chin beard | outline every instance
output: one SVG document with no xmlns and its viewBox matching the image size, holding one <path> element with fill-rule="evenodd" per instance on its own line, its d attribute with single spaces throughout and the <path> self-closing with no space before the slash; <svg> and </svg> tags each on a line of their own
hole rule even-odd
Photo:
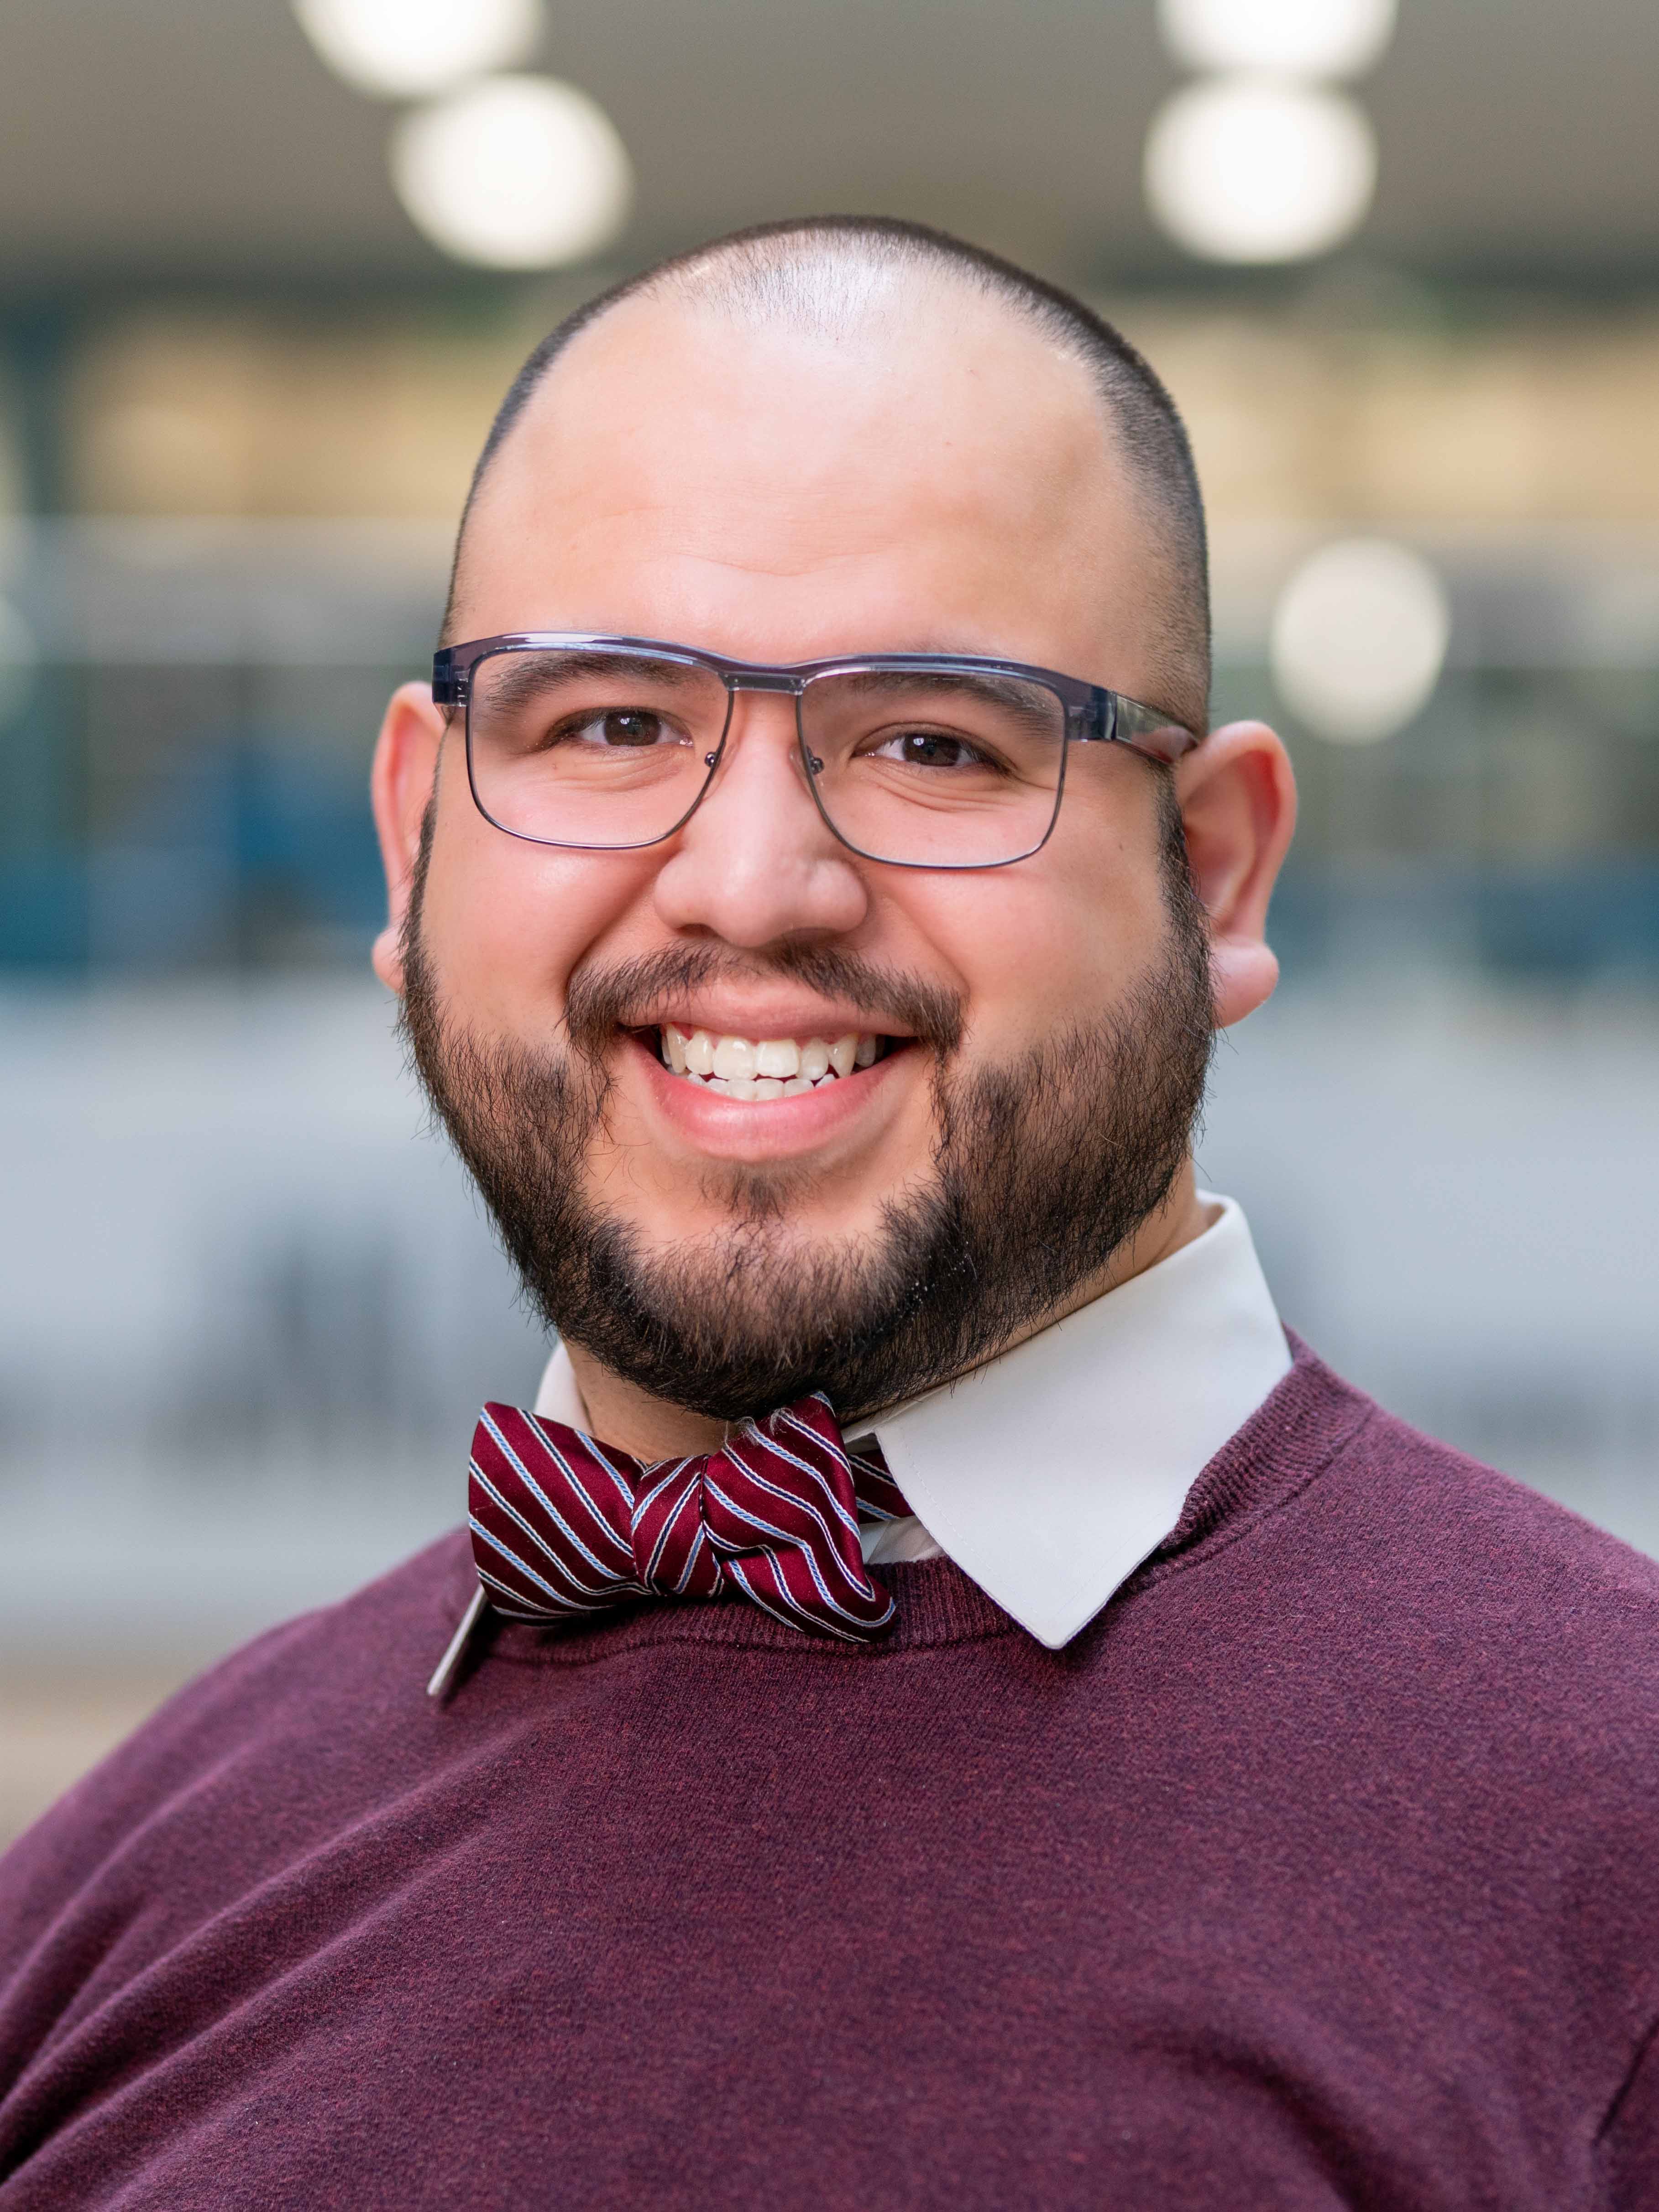
<svg viewBox="0 0 1659 2212">
<path fill-rule="evenodd" d="M 1212 1044 L 1207 932 L 1179 846 L 1178 866 L 1165 868 L 1170 923 L 1159 963 L 1103 1021 L 1058 1033 L 1014 1061 L 975 1068 L 960 1064 L 960 1006 L 927 987 L 822 950 L 785 948 L 763 961 L 689 948 L 572 981 L 567 1018 L 570 1045 L 551 1051 L 477 1037 L 454 1021 L 442 1002 L 420 937 L 421 869 L 404 936 L 404 1033 L 426 1094 L 484 1197 L 530 1301 L 546 1323 L 640 1389 L 706 1416 L 733 1422 L 823 1390 L 843 1420 L 910 1396 L 968 1369 L 1042 1322 L 1097 1274 L 1165 1199 L 1190 1146 Z M 601 1054 L 629 1008 L 672 986 L 754 972 L 787 972 L 870 1009 L 902 1010 L 920 1049 L 933 1053 L 936 1138 L 929 1169 L 884 1200 L 878 1230 L 859 1240 L 806 1239 L 790 1224 L 800 1172 L 735 1168 L 707 1182 L 729 1217 L 722 1232 L 664 1246 L 599 1208 L 587 1194 L 586 1152 L 605 1115 L 608 1085 Z"/>
</svg>

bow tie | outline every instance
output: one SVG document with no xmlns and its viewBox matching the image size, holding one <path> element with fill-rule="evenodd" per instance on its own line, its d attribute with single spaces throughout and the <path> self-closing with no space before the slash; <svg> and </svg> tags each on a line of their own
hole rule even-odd
<svg viewBox="0 0 1659 2212">
<path fill-rule="evenodd" d="M 508 1619 L 541 1622 L 592 1613 L 641 1597 L 711 1598 L 734 1591 L 787 1625 L 861 1642 L 884 1632 L 896 1618 L 893 1601 L 864 1567 L 858 1519 L 894 1520 L 910 1510 L 884 1468 L 848 1455 L 827 1399 L 817 1394 L 757 1422 L 744 1420 L 714 1453 L 643 1463 L 564 1425 L 504 1404 L 487 1404 L 475 1432 L 470 1474 L 470 1522 L 475 1564 L 488 1603 Z"/>
</svg>

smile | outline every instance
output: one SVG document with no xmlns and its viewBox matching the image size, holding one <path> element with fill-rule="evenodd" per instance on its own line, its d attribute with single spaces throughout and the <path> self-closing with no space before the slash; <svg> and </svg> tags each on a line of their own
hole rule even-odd
<svg viewBox="0 0 1659 2212">
<path fill-rule="evenodd" d="M 830 1087 L 878 1061 L 893 1042 L 872 1034 L 846 1033 L 832 1039 L 751 1038 L 694 1029 L 688 1031 L 671 1024 L 660 1028 L 659 1049 L 662 1063 L 676 1076 L 715 1095 L 750 1103 L 765 1103 Z"/>
</svg>

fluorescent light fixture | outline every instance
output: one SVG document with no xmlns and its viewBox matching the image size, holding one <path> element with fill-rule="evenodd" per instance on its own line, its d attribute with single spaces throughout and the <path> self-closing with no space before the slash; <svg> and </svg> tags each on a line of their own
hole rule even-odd
<svg viewBox="0 0 1659 2212">
<path fill-rule="evenodd" d="M 612 124 L 595 102 L 576 88 L 550 78 L 508 75 L 484 80 L 409 114 L 394 129 L 390 160 L 394 185 L 410 218 L 437 246 L 459 259 L 489 267 L 526 270 L 560 266 L 585 260 L 615 240 L 627 220 L 632 200 L 632 174 L 626 150 Z"/>
<path fill-rule="evenodd" d="M 1375 137 L 1365 113 L 1341 93 L 1265 78 L 1240 76 L 1202 82 L 1176 93 L 1154 117 L 1146 143 L 1144 172 L 1146 196 L 1154 214 L 1180 244 L 1200 257 L 1237 264 L 1299 260 L 1330 250 L 1358 227 L 1369 210 L 1376 184 Z"/>
<path fill-rule="evenodd" d="M 511 66 L 529 53 L 542 28 L 541 0 L 292 0 L 301 25 L 327 65 L 356 90 L 378 98 L 423 99 L 471 76 Z"/>
<path fill-rule="evenodd" d="M 1270 649 L 1274 684 L 1286 704 L 1313 732 L 1334 742 L 1354 746 L 1389 737 L 1417 715 L 1432 694 L 1444 664 L 1451 626 L 1445 592 L 1434 568 L 1416 552 L 1392 540 L 1358 538 L 1332 543 L 1311 556 L 1291 575 L 1279 599 L 1272 623 Z"/>
<path fill-rule="evenodd" d="M 1198 71 L 1243 71 L 1328 80 L 1355 76 L 1372 66 L 1389 44 L 1396 25 L 1397 0 L 1158 0 L 1158 21 L 1166 46 L 1179 62 Z"/>
</svg>

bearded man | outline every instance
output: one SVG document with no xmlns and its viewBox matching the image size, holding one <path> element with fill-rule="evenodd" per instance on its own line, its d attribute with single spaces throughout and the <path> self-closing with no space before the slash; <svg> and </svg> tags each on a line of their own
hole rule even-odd
<svg viewBox="0 0 1659 2212">
<path fill-rule="evenodd" d="M 185 1692 L 16 1849 L 0 1919 L 0 2204 L 7 2212 L 574 2206 L 1536 2208 L 1659 2206 L 1656 1570 L 1572 1517 L 1396 1423 L 1285 1337 L 1237 1206 L 1195 1190 L 1190 1146 L 1212 1038 L 1273 988 L 1265 917 L 1295 805 L 1284 750 L 1259 723 L 1209 732 L 1204 525 L 1185 436 L 1152 370 L 1085 307 L 1002 262 L 913 226 L 837 219 L 742 234 L 625 283 L 553 334 L 508 394 L 473 483 L 434 683 L 394 697 L 374 773 L 392 916 L 377 951 L 422 1078 L 558 1345 L 536 1407 L 487 1407 L 473 1441 L 470 1526 L 343 1605 L 267 1636 Z"/>
</svg>

